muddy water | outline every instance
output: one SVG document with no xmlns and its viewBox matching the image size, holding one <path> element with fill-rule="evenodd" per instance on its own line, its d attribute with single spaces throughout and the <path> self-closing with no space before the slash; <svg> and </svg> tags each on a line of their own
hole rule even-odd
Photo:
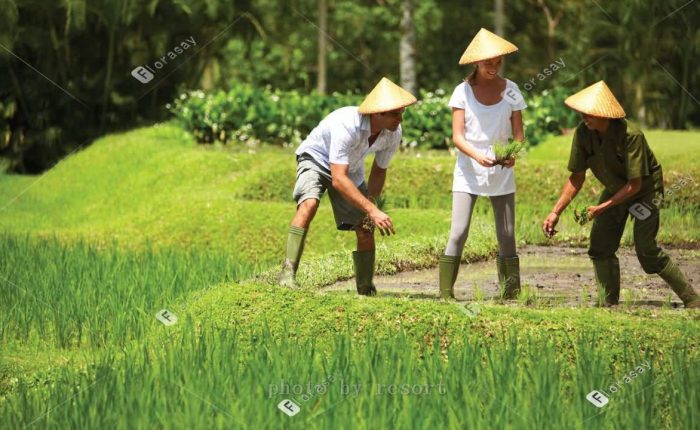
<svg viewBox="0 0 700 430">
<path fill-rule="evenodd" d="M 521 270 L 521 281 L 530 303 L 555 306 L 592 305 L 597 302 L 598 296 L 592 266 L 584 248 L 577 248 L 528 246 L 520 248 Z M 634 249 L 621 249 L 618 253 L 621 269 L 621 304 L 640 306 L 661 306 L 665 304 L 681 305 L 680 300 L 658 275 L 646 275 L 637 260 Z M 374 279 L 380 295 L 417 298 L 438 298 L 438 269 L 434 269 L 404 272 L 389 276 L 379 276 Z M 497 279 L 495 259 L 483 262 L 462 265 L 455 286 L 455 295 L 458 301 L 496 299 L 499 289 Z M 696 250 L 667 249 L 666 250 L 679 265 L 699 293 L 700 291 L 700 252 Z M 335 294 L 355 294 L 354 278 L 324 288 L 323 292 Z"/>
</svg>

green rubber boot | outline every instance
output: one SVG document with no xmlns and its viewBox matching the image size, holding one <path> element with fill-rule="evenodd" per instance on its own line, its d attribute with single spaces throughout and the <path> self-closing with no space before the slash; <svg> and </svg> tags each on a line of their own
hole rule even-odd
<svg viewBox="0 0 700 430">
<path fill-rule="evenodd" d="M 497 259 L 497 264 L 499 283 L 502 290 L 502 298 L 508 300 L 516 299 L 521 291 L 519 256 L 509 257 L 499 257 Z"/>
<path fill-rule="evenodd" d="M 454 284 L 456 280 L 459 269 L 461 256 L 448 256 L 444 254 L 440 256 L 439 263 L 439 281 L 440 297 L 443 299 L 455 299 L 454 292 Z"/>
<path fill-rule="evenodd" d="M 664 269 L 659 274 L 660 278 L 664 279 L 683 302 L 686 308 L 700 308 L 700 297 L 694 290 L 683 273 L 673 261 L 669 261 Z"/>
<path fill-rule="evenodd" d="M 304 247 L 306 235 L 308 230 L 300 227 L 290 226 L 288 230 L 288 236 L 286 253 L 286 257 L 279 278 L 280 285 L 285 287 L 294 289 L 299 288 L 295 278 Z"/>
<path fill-rule="evenodd" d="M 354 251 L 353 255 L 357 292 L 361 295 L 372 296 L 376 295 L 377 290 L 373 283 L 375 256 L 375 250 L 370 251 Z"/>
<path fill-rule="evenodd" d="M 507 274 L 504 257 L 497 256 L 496 261 L 498 277 L 499 293 L 500 297 L 504 298 L 506 284 Z"/>
<path fill-rule="evenodd" d="M 605 306 L 613 306 L 619 304 L 620 284 L 620 274 L 619 261 L 616 257 L 606 259 L 591 259 L 594 269 L 596 281 L 599 287 L 605 291 Z"/>
</svg>

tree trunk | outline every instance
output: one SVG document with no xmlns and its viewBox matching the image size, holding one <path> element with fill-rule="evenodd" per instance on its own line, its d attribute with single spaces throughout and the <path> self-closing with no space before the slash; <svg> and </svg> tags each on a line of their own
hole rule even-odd
<svg viewBox="0 0 700 430">
<path fill-rule="evenodd" d="M 100 122 L 100 134 L 104 134 L 106 128 L 106 124 L 109 106 L 109 103 L 112 85 L 111 81 L 112 76 L 115 52 L 116 25 L 112 24 L 109 31 L 108 48 L 107 57 L 106 74 L 104 84 L 102 100 L 102 106 Z"/>
<path fill-rule="evenodd" d="M 326 94 L 327 88 L 327 65 L 326 61 L 327 43 L 326 34 L 327 36 L 327 21 L 328 7 L 327 0 L 319 0 L 318 7 L 319 7 L 318 28 L 318 49 L 317 70 L 318 74 L 317 79 L 317 91 L 321 94 Z"/>
<path fill-rule="evenodd" d="M 538 0 L 537 4 L 542 10 L 545 16 L 547 23 L 547 50 L 550 60 L 554 60 L 556 53 L 556 29 L 563 13 L 563 5 L 555 17 L 547 4 L 542 0 Z"/>
<path fill-rule="evenodd" d="M 414 94 L 417 90 L 416 67 L 415 27 L 413 20 L 413 0 L 403 0 L 402 5 L 401 33 L 400 48 L 400 70 L 401 86 L 408 91 Z"/>
<path fill-rule="evenodd" d="M 644 92 L 643 85 L 638 80 L 635 85 L 635 101 L 637 109 L 637 114 L 636 114 L 638 122 L 642 127 L 646 126 L 646 114 L 644 96 Z"/>
<path fill-rule="evenodd" d="M 675 121 L 675 128 L 684 129 L 688 127 L 689 120 L 687 116 L 690 101 L 687 93 L 684 90 L 681 94 L 681 98 L 677 118 Z M 690 61 L 693 49 L 691 44 L 686 44 L 682 51 L 683 59 L 682 66 L 681 83 L 683 88 L 690 88 L 689 83 Z"/>
<path fill-rule="evenodd" d="M 494 29 L 496 34 L 504 38 L 505 32 L 505 21 L 504 0 L 494 0 Z M 505 73 L 506 62 L 503 60 L 501 68 L 501 74 Z"/>
<path fill-rule="evenodd" d="M 505 19 L 504 4 L 504 0 L 494 0 L 494 25 L 495 33 L 500 36 L 503 37 L 505 33 Z"/>
<path fill-rule="evenodd" d="M 547 44 L 549 59 L 554 60 L 556 53 L 556 30 L 557 22 L 552 21 L 548 21 L 548 44 Z"/>
</svg>

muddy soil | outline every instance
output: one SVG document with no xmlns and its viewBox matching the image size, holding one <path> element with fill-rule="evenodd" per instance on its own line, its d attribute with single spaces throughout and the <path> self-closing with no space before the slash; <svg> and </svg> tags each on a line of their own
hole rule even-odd
<svg viewBox="0 0 700 430">
<path fill-rule="evenodd" d="M 528 303 L 546 306 L 568 306 L 595 305 L 599 299 L 591 263 L 584 248 L 527 246 L 519 249 L 521 268 L 521 281 Z M 618 254 L 621 270 L 621 286 L 620 305 L 658 307 L 670 304 L 674 307 L 682 306 L 681 301 L 658 275 L 648 275 L 644 273 L 632 248 L 621 248 Z M 438 269 L 402 272 L 391 276 L 377 276 L 374 281 L 380 295 L 415 298 L 438 298 Z M 497 280 L 495 259 L 483 262 L 462 265 L 455 286 L 455 295 L 458 301 L 486 300 L 497 299 L 499 288 Z M 681 268 L 694 286 L 700 293 L 700 250 L 664 249 Z M 323 288 L 323 293 L 340 294 L 355 294 L 354 278 Z"/>
</svg>

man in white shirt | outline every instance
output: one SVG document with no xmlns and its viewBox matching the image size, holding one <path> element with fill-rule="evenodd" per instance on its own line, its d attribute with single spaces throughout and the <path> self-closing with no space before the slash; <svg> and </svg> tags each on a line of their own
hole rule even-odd
<svg viewBox="0 0 700 430">
<path fill-rule="evenodd" d="M 328 190 L 337 228 L 341 230 L 355 230 L 357 238 L 357 250 L 353 254 L 357 290 L 360 295 L 375 295 L 376 291 L 373 281 L 375 254 L 373 229 L 365 226 L 363 220 L 367 217 L 380 231 L 383 236 L 395 233 L 391 218 L 376 206 L 374 199 L 380 195 L 384 184 L 389 163 L 400 144 L 402 133 L 400 125 L 404 108 L 416 102 L 415 97 L 386 78 L 382 79 L 359 107 L 343 107 L 331 113 L 318 124 L 296 151 L 297 159 L 297 179 L 293 195 L 297 205 L 297 211 L 289 228 L 285 262 L 280 277 L 280 285 L 297 288 L 295 278 L 304 246 L 306 234 L 318 207 L 323 193 Z M 365 183 L 364 159 L 371 153 L 376 153 L 370 174 L 369 183 Z"/>
</svg>

